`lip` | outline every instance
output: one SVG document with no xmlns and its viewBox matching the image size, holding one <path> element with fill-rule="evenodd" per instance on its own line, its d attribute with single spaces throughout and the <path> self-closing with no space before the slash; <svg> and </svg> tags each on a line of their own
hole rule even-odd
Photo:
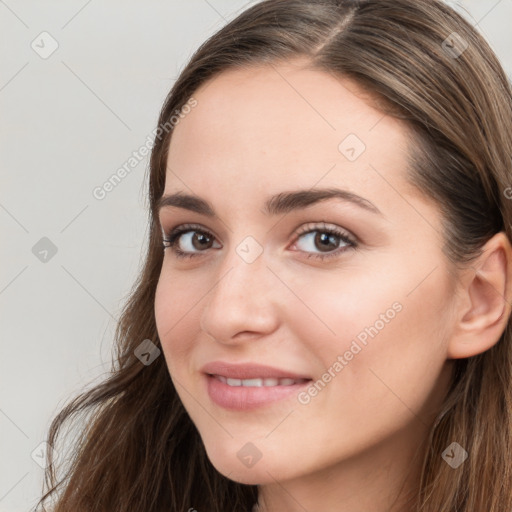
<svg viewBox="0 0 512 512">
<path fill-rule="evenodd" d="M 273 367 L 249 363 L 245 364 L 234 364 L 222 362 L 213 362 L 201 367 L 204 375 L 206 390 L 211 400 L 216 404 L 226 409 L 242 411 L 249 410 L 268 405 L 294 396 L 309 385 L 312 379 L 306 376 Z M 217 379 L 214 375 L 223 376 L 227 378 L 245 379 L 262 378 L 274 378 L 307 379 L 306 381 L 289 385 L 266 386 L 260 387 L 231 386 Z"/>
<path fill-rule="evenodd" d="M 252 387 L 238 386 L 234 387 L 222 382 L 215 377 L 204 373 L 206 384 L 206 390 L 211 400 L 216 404 L 226 409 L 231 410 L 245 411 L 268 405 L 295 396 L 302 390 L 310 385 L 311 380 L 299 383 L 288 385 L 281 385 L 264 387 Z"/>
<path fill-rule="evenodd" d="M 215 361 L 202 366 L 201 371 L 208 375 L 219 375 L 228 378 L 244 379 L 263 378 L 278 378 L 305 379 L 311 379 L 311 376 L 295 373 L 274 367 L 252 363 L 235 364 L 219 361 Z"/>
</svg>

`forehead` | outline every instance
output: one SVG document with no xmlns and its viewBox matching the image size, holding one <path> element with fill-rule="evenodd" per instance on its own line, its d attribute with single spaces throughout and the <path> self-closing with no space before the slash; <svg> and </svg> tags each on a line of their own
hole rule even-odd
<svg viewBox="0 0 512 512">
<path fill-rule="evenodd" d="M 240 192 L 263 193 L 282 190 L 284 185 L 310 188 L 316 184 L 324 186 L 342 186 L 349 190 L 359 190 L 377 179 L 384 185 L 378 173 L 393 174 L 395 182 L 407 168 L 407 133 L 403 124 L 373 108 L 357 85 L 349 80 L 323 71 L 309 68 L 301 61 L 292 61 L 286 64 L 274 64 L 226 71 L 207 82 L 192 95 L 198 103 L 174 128 L 169 150 L 168 167 L 192 189 L 221 194 L 238 187 Z M 168 174 L 165 185 L 167 193 L 184 186 Z"/>
</svg>

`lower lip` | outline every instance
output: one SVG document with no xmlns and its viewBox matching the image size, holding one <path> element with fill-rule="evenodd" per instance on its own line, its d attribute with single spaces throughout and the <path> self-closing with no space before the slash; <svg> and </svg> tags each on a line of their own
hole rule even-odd
<svg viewBox="0 0 512 512">
<path fill-rule="evenodd" d="M 267 405 L 273 402 L 289 398 L 296 395 L 310 384 L 311 380 L 304 382 L 290 385 L 274 386 L 249 387 L 241 386 L 230 386 L 222 382 L 210 375 L 205 375 L 207 384 L 208 393 L 212 401 L 223 408 L 234 410 L 248 410 Z"/>
</svg>

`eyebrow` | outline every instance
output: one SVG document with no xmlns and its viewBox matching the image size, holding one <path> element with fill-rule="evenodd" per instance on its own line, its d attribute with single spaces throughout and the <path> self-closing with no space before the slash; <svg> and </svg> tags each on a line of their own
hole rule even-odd
<svg viewBox="0 0 512 512">
<path fill-rule="evenodd" d="M 292 211 L 306 208 L 319 202 L 335 198 L 355 205 L 372 213 L 382 215 L 382 212 L 370 201 L 358 195 L 348 191 L 336 188 L 331 188 L 319 189 L 315 189 L 301 190 L 282 192 L 270 197 L 265 201 L 263 213 L 266 215 L 276 215 L 288 213 Z M 179 191 L 170 195 L 164 195 L 156 202 L 156 208 L 157 214 L 163 207 L 174 207 L 186 209 L 212 218 L 218 218 L 217 214 L 210 203 L 202 198 Z"/>
</svg>

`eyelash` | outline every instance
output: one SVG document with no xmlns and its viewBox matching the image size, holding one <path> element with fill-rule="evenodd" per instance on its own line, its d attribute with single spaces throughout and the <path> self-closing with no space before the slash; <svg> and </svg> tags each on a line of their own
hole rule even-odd
<svg viewBox="0 0 512 512">
<path fill-rule="evenodd" d="M 298 241 L 301 236 L 317 231 L 321 233 L 325 233 L 335 236 L 348 245 L 342 247 L 328 253 L 308 253 L 307 259 L 312 258 L 324 261 L 331 258 L 336 257 L 340 254 L 351 248 L 356 248 L 358 244 L 355 239 L 346 232 L 335 228 L 326 227 L 325 224 L 321 226 L 317 224 L 308 224 L 298 232 L 294 244 Z M 191 253 L 183 251 L 177 248 L 177 243 L 181 235 L 192 231 L 202 234 L 212 238 L 216 238 L 208 231 L 203 229 L 201 226 L 193 224 L 186 224 L 173 229 L 163 237 L 163 247 L 171 249 L 177 258 L 183 259 L 196 257 L 200 255 L 202 251 L 198 253 Z"/>
</svg>

